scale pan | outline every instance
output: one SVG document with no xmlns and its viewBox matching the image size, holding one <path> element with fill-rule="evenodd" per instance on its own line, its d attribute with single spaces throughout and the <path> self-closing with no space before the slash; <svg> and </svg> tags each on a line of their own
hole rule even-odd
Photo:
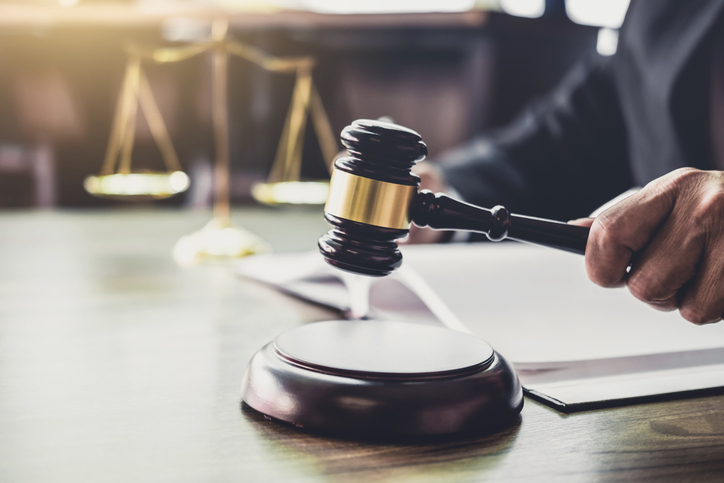
<svg viewBox="0 0 724 483">
<path fill-rule="evenodd" d="M 125 174 L 121 173 L 106 175 L 88 176 L 83 183 L 87 192 L 97 197 L 126 201 L 148 201 L 168 198 L 184 191 L 189 187 L 189 177 L 182 171 L 167 172 L 151 171 L 140 171 Z"/>
<path fill-rule="evenodd" d="M 288 181 L 286 182 L 264 183 L 256 184 L 252 190 L 252 194 L 255 199 L 261 203 L 273 206 L 320 205 L 324 205 L 327 199 L 329 190 L 329 181 Z"/>
</svg>

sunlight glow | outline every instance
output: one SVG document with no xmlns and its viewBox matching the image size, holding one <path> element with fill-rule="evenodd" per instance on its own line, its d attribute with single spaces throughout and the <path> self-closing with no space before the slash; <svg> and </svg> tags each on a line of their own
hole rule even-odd
<svg viewBox="0 0 724 483">
<path fill-rule="evenodd" d="M 399 13 L 430 12 L 458 12 L 471 10 L 475 5 L 475 0 L 350 0 L 346 1 L 332 0 L 304 0 L 300 2 L 304 8 L 313 11 L 327 13 L 346 14 Z"/>
<path fill-rule="evenodd" d="M 190 181 L 185 172 L 176 171 L 171 173 L 159 172 L 145 172 L 124 174 L 120 173 L 97 176 L 90 176 L 85 179 L 84 186 L 87 191 L 95 196 L 126 197 L 149 197 L 159 199 L 169 197 L 184 191 L 189 187 Z"/>
<path fill-rule="evenodd" d="M 507 14 L 520 17 L 535 18 L 542 16 L 545 11 L 545 0 L 500 0 L 500 8 Z"/>
<path fill-rule="evenodd" d="M 598 33 L 597 40 L 597 52 L 601 55 L 606 56 L 610 56 L 616 53 L 618 41 L 618 30 L 607 28 L 601 28 Z"/>
<path fill-rule="evenodd" d="M 630 2 L 630 0 L 566 0 L 565 5 L 567 14 L 572 21 L 580 24 L 587 25 L 606 27 L 613 29 L 619 28 L 622 24 Z"/>
</svg>

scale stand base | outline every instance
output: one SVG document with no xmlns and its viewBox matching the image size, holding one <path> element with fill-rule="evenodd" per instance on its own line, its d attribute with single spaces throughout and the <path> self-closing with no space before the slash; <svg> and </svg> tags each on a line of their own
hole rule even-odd
<svg viewBox="0 0 724 483">
<path fill-rule="evenodd" d="M 252 233 L 238 226 L 214 218 L 200 230 L 185 236 L 178 240 L 173 250 L 174 260 L 179 264 L 185 266 L 204 261 L 218 261 L 233 260 L 251 255 L 269 253 L 272 249 L 267 243 Z"/>
<path fill-rule="evenodd" d="M 249 406 L 267 416 L 307 430 L 354 437 L 389 438 L 480 433 L 504 427 L 516 421 L 523 405 L 523 392 L 517 376 L 509 363 L 486 343 L 474 336 L 440 327 L 389 321 L 330 321 L 309 324 L 283 333 L 256 353 L 248 365 L 242 385 L 242 399 Z"/>
</svg>

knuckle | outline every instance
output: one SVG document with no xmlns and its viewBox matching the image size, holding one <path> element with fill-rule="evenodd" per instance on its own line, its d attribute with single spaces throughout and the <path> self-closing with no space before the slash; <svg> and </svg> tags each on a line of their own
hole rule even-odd
<svg viewBox="0 0 724 483">
<path fill-rule="evenodd" d="M 677 169 L 664 176 L 653 181 L 646 186 L 654 193 L 658 196 L 663 196 L 675 199 L 682 194 L 691 193 L 693 189 L 700 185 L 705 176 L 705 172 L 695 168 L 686 167 Z"/>
<path fill-rule="evenodd" d="M 720 315 L 712 313 L 704 307 L 694 304 L 686 304 L 679 308 L 681 316 L 686 320 L 696 325 L 703 325 L 715 322 L 721 319 Z"/>
<path fill-rule="evenodd" d="M 720 221 L 724 215 L 724 191 L 720 189 L 711 189 L 703 194 L 693 214 L 695 222 L 704 223 L 715 220 Z"/>
<path fill-rule="evenodd" d="M 614 243 L 618 243 L 620 239 L 620 235 L 623 229 L 622 224 L 619 217 L 604 213 L 597 218 L 591 227 L 589 237 L 592 240 L 600 247 L 606 247 L 610 246 Z"/>
<path fill-rule="evenodd" d="M 648 304 L 655 304 L 665 298 L 666 295 L 662 289 L 661 285 L 657 283 L 653 283 L 641 275 L 635 274 L 627 279 L 627 286 L 630 292 L 635 298 Z"/>
<path fill-rule="evenodd" d="M 621 225 L 612 217 L 601 215 L 593 223 L 590 230 L 589 239 L 586 251 L 586 266 L 589 279 L 594 283 L 600 286 L 608 288 L 617 287 L 622 284 L 621 275 L 623 274 L 616 273 L 611 269 L 611 265 L 606 261 L 615 258 L 615 252 L 620 243 L 619 226 Z"/>
<path fill-rule="evenodd" d="M 587 263 L 587 268 L 588 278 L 595 284 L 605 288 L 616 288 L 622 286 L 624 282 L 621 277 L 614 274 L 606 267 L 602 267 L 591 263 Z"/>
<path fill-rule="evenodd" d="M 675 310 L 678 308 L 676 300 L 670 299 L 665 300 L 653 302 L 648 305 L 659 311 L 666 312 L 670 312 Z"/>
<path fill-rule="evenodd" d="M 591 264 L 587 264 L 587 271 L 589 280 L 595 284 L 605 288 L 612 288 L 611 284 L 606 277 L 603 277 L 599 270 L 595 267 L 591 266 Z"/>
<path fill-rule="evenodd" d="M 685 168 L 680 168 L 673 171 L 667 176 L 666 181 L 673 187 L 688 187 L 692 183 L 697 183 L 703 173 L 701 170 L 689 167 L 683 167 Z"/>
</svg>

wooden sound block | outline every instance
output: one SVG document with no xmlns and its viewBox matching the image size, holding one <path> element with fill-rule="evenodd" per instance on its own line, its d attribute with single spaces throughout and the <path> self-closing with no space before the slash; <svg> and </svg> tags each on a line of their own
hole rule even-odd
<svg viewBox="0 0 724 483">
<path fill-rule="evenodd" d="M 283 333 L 256 353 L 248 365 L 242 385 L 242 399 L 249 406 L 267 416 L 310 430 L 354 436 L 389 437 L 424 435 L 443 435 L 480 432 L 505 426 L 515 421 L 523 405 L 523 394 L 518 378 L 510 365 L 485 342 L 474 336 L 440 327 L 390 321 L 330 321 L 309 324 Z"/>
</svg>

